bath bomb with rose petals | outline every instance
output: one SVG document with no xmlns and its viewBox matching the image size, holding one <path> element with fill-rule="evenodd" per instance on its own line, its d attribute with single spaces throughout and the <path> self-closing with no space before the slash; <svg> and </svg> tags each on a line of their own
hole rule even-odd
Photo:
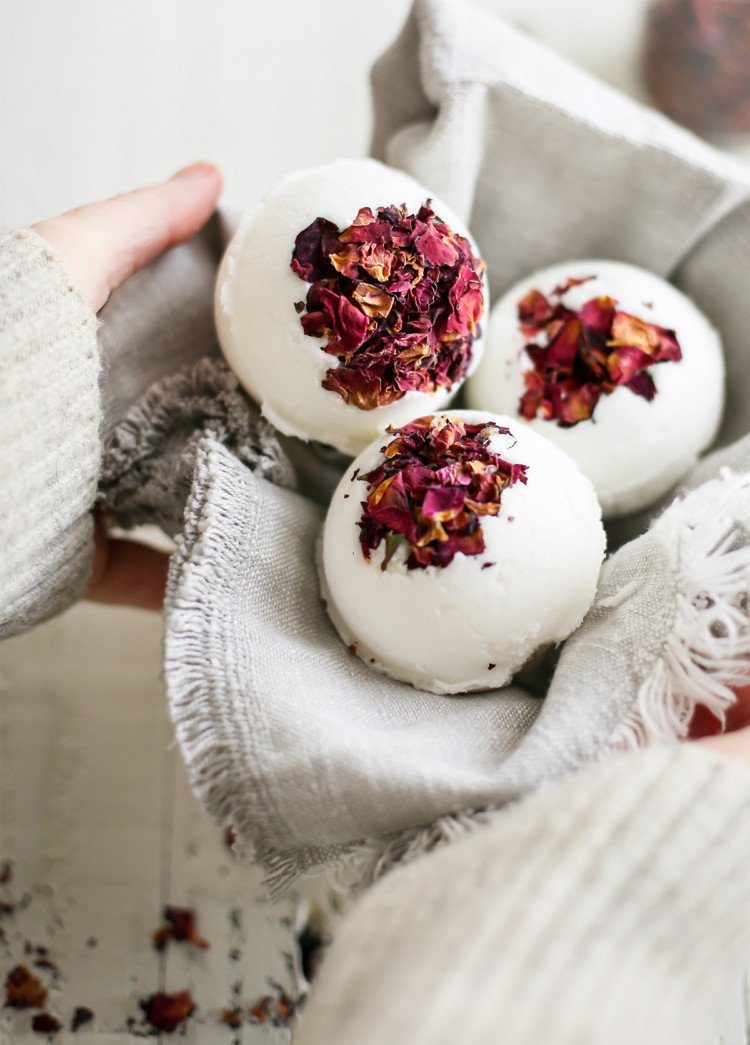
<svg viewBox="0 0 750 1045">
<path fill-rule="evenodd" d="M 518 420 L 479 410 L 425 416 L 386 434 L 360 454 L 342 478 L 329 508 L 317 557 L 321 588 L 330 616 L 344 643 L 372 668 L 427 691 L 450 694 L 503 687 L 539 648 L 564 640 L 580 623 L 594 598 L 606 541 L 593 485 L 565 453 Z"/>
<path fill-rule="evenodd" d="M 522 280 L 506 293 L 491 312 L 483 361 L 466 386 L 467 402 L 471 408 L 493 410 L 523 419 L 574 458 L 593 482 L 605 517 L 621 516 L 653 504 L 681 479 L 716 435 L 724 403 L 724 362 L 720 337 L 703 313 L 678 289 L 655 274 L 626 263 L 602 260 L 576 260 L 550 267 Z"/>
<path fill-rule="evenodd" d="M 215 298 L 216 329 L 225 358 L 267 417 L 282 433 L 329 445 L 348 455 L 356 454 L 388 427 L 445 406 L 479 362 L 488 292 L 484 265 L 467 229 L 448 207 L 407 174 L 373 160 L 350 160 L 289 175 L 242 221 L 220 265 Z"/>
</svg>

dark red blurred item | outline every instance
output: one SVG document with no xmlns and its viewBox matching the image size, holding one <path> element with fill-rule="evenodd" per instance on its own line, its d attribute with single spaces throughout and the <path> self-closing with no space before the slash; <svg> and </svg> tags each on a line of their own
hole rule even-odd
<svg viewBox="0 0 750 1045">
<path fill-rule="evenodd" d="M 181 942 L 188 942 L 204 949 L 210 946 L 209 941 L 197 934 L 195 913 L 193 909 L 176 907 L 171 905 L 164 908 L 164 917 L 167 923 L 152 934 L 152 943 L 156 950 L 163 951 L 170 940 Z"/>
<path fill-rule="evenodd" d="M 188 991 L 183 991 L 175 994 L 155 993 L 140 1001 L 140 1005 L 149 1023 L 155 1028 L 166 1033 L 170 1033 L 187 1020 L 197 1007 Z"/>
<path fill-rule="evenodd" d="M 44 1004 L 47 996 L 47 989 L 35 975 L 24 965 L 16 965 L 8 974 L 5 981 L 5 1004 L 10 1007 L 21 1008 L 37 1007 L 41 1008 Z"/>
<path fill-rule="evenodd" d="M 70 1030 L 75 1032 L 82 1026 L 92 1021 L 94 1017 L 93 1011 L 85 1006 L 77 1006 L 72 1016 Z"/>
<path fill-rule="evenodd" d="M 37 1033 L 51 1035 L 55 1034 L 62 1029 L 62 1025 L 55 1017 L 48 1013 L 44 1012 L 34 1016 L 32 1023 L 32 1030 Z"/>
<path fill-rule="evenodd" d="M 657 0 L 648 12 L 644 59 L 645 80 L 655 104 L 673 119 L 700 133 L 750 134 L 750 0 Z"/>
</svg>

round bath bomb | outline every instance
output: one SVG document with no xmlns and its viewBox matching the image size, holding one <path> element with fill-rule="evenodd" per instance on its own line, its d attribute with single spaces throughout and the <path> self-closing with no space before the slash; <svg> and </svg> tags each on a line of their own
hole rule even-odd
<svg viewBox="0 0 750 1045">
<path fill-rule="evenodd" d="M 500 299 L 489 319 L 485 357 L 466 388 L 470 407 L 499 411 L 522 419 L 570 454 L 595 485 L 605 518 L 622 515 L 652 504 L 688 471 L 701 451 L 713 441 L 721 416 L 724 392 L 724 366 L 720 338 L 706 318 L 686 296 L 658 276 L 626 263 L 600 260 L 577 260 L 547 268 L 518 283 Z"/>
<path fill-rule="evenodd" d="M 337 487 L 327 515 L 318 559 L 321 587 L 330 616 L 345 644 L 372 667 L 433 693 L 455 693 L 503 687 L 539 647 L 563 640 L 578 626 L 593 599 L 606 543 L 594 487 L 567 455 L 519 421 L 481 411 L 457 411 L 451 414 L 429 415 L 394 430 L 368 447 L 352 464 Z"/>
<path fill-rule="evenodd" d="M 446 404 L 480 360 L 482 319 L 487 301 L 485 267 L 465 227 L 446 205 L 405 173 L 371 160 L 344 161 L 287 176 L 242 222 L 225 255 L 218 276 L 214 311 L 219 340 L 228 362 L 269 420 L 283 433 L 331 445 L 346 454 L 356 454 L 390 424 L 398 424 Z"/>
</svg>

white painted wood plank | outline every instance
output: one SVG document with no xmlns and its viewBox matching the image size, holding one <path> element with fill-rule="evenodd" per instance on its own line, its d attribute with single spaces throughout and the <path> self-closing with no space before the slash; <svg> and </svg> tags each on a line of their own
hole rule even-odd
<svg viewBox="0 0 750 1045">
<path fill-rule="evenodd" d="M 156 616 L 81 605 L 65 617 L 3 646 L 2 815 L 2 854 L 13 862 L 13 879 L 5 889 L 6 898 L 16 899 L 30 889 L 34 898 L 26 909 L 3 921 L 10 941 L 3 960 L 4 973 L 16 962 L 32 963 L 23 951 L 25 941 L 49 947 L 49 957 L 61 972 L 57 981 L 44 969 L 39 978 L 52 985 L 47 1008 L 68 1026 L 73 1007 L 85 1004 L 97 1014 L 95 1026 L 104 1032 L 123 1032 L 127 1016 L 136 1014 L 138 993 L 156 988 L 159 960 L 148 944 L 148 935 L 159 912 L 164 829 L 163 787 L 165 759 L 172 763 L 176 753 L 166 754 L 171 735 L 159 679 L 160 624 Z M 27 1031 L 32 1013 L 4 1011 L 16 1042 L 41 1040 Z"/>
<path fill-rule="evenodd" d="M 289 960 L 293 947 L 293 925 L 301 897 L 313 897 L 330 909 L 331 891 L 325 876 L 303 880 L 275 905 L 270 902 L 259 869 L 240 863 L 223 841 L 223 834 L 208 818 L 190 790 L 182 764 L 176 766 L 169 903 L 195 910 L 198 932 L 210 942 L 210 949 L 204 950 L 184 944 L 169 944 L 166 953 L 166 982 L 169 990 L 190 989 L 200 1009 L 188 1029 L 188 1039 L 201 1045 L 240 1042 L 246 1045 L 286 1039 L 271 1027 L 250 1025 L 247 1010 L 262 997 L 272 992 L 270 981 L 278 983 L 293 997 L 299 988 L 291 974 Z M 240 1005 L 243 1015 L 241 1028 L 235 1032 L 221 1024 L 221 1009 Z"/>
</svg>

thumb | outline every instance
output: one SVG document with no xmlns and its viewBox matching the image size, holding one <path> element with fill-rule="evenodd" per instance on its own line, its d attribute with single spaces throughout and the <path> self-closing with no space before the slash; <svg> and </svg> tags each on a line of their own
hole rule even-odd
<svg viewBox="0 0 750 1045">
<path fill-rule="evenodd" d="M 203 226 L 214 210 L 221 188 L 221 176 L 217 168 L 207 163 L 197 163 L 179 172 L 168 181 L 118 196 L 110 200 L 83 206 L 58 217 L 35 225 L 35 231 L 49 242 L 62 257 L 73 279 L 94 311 L 98 311 L 105 303 L 111 291 L 157 256 L 188 239 Z"/>
</svg>

